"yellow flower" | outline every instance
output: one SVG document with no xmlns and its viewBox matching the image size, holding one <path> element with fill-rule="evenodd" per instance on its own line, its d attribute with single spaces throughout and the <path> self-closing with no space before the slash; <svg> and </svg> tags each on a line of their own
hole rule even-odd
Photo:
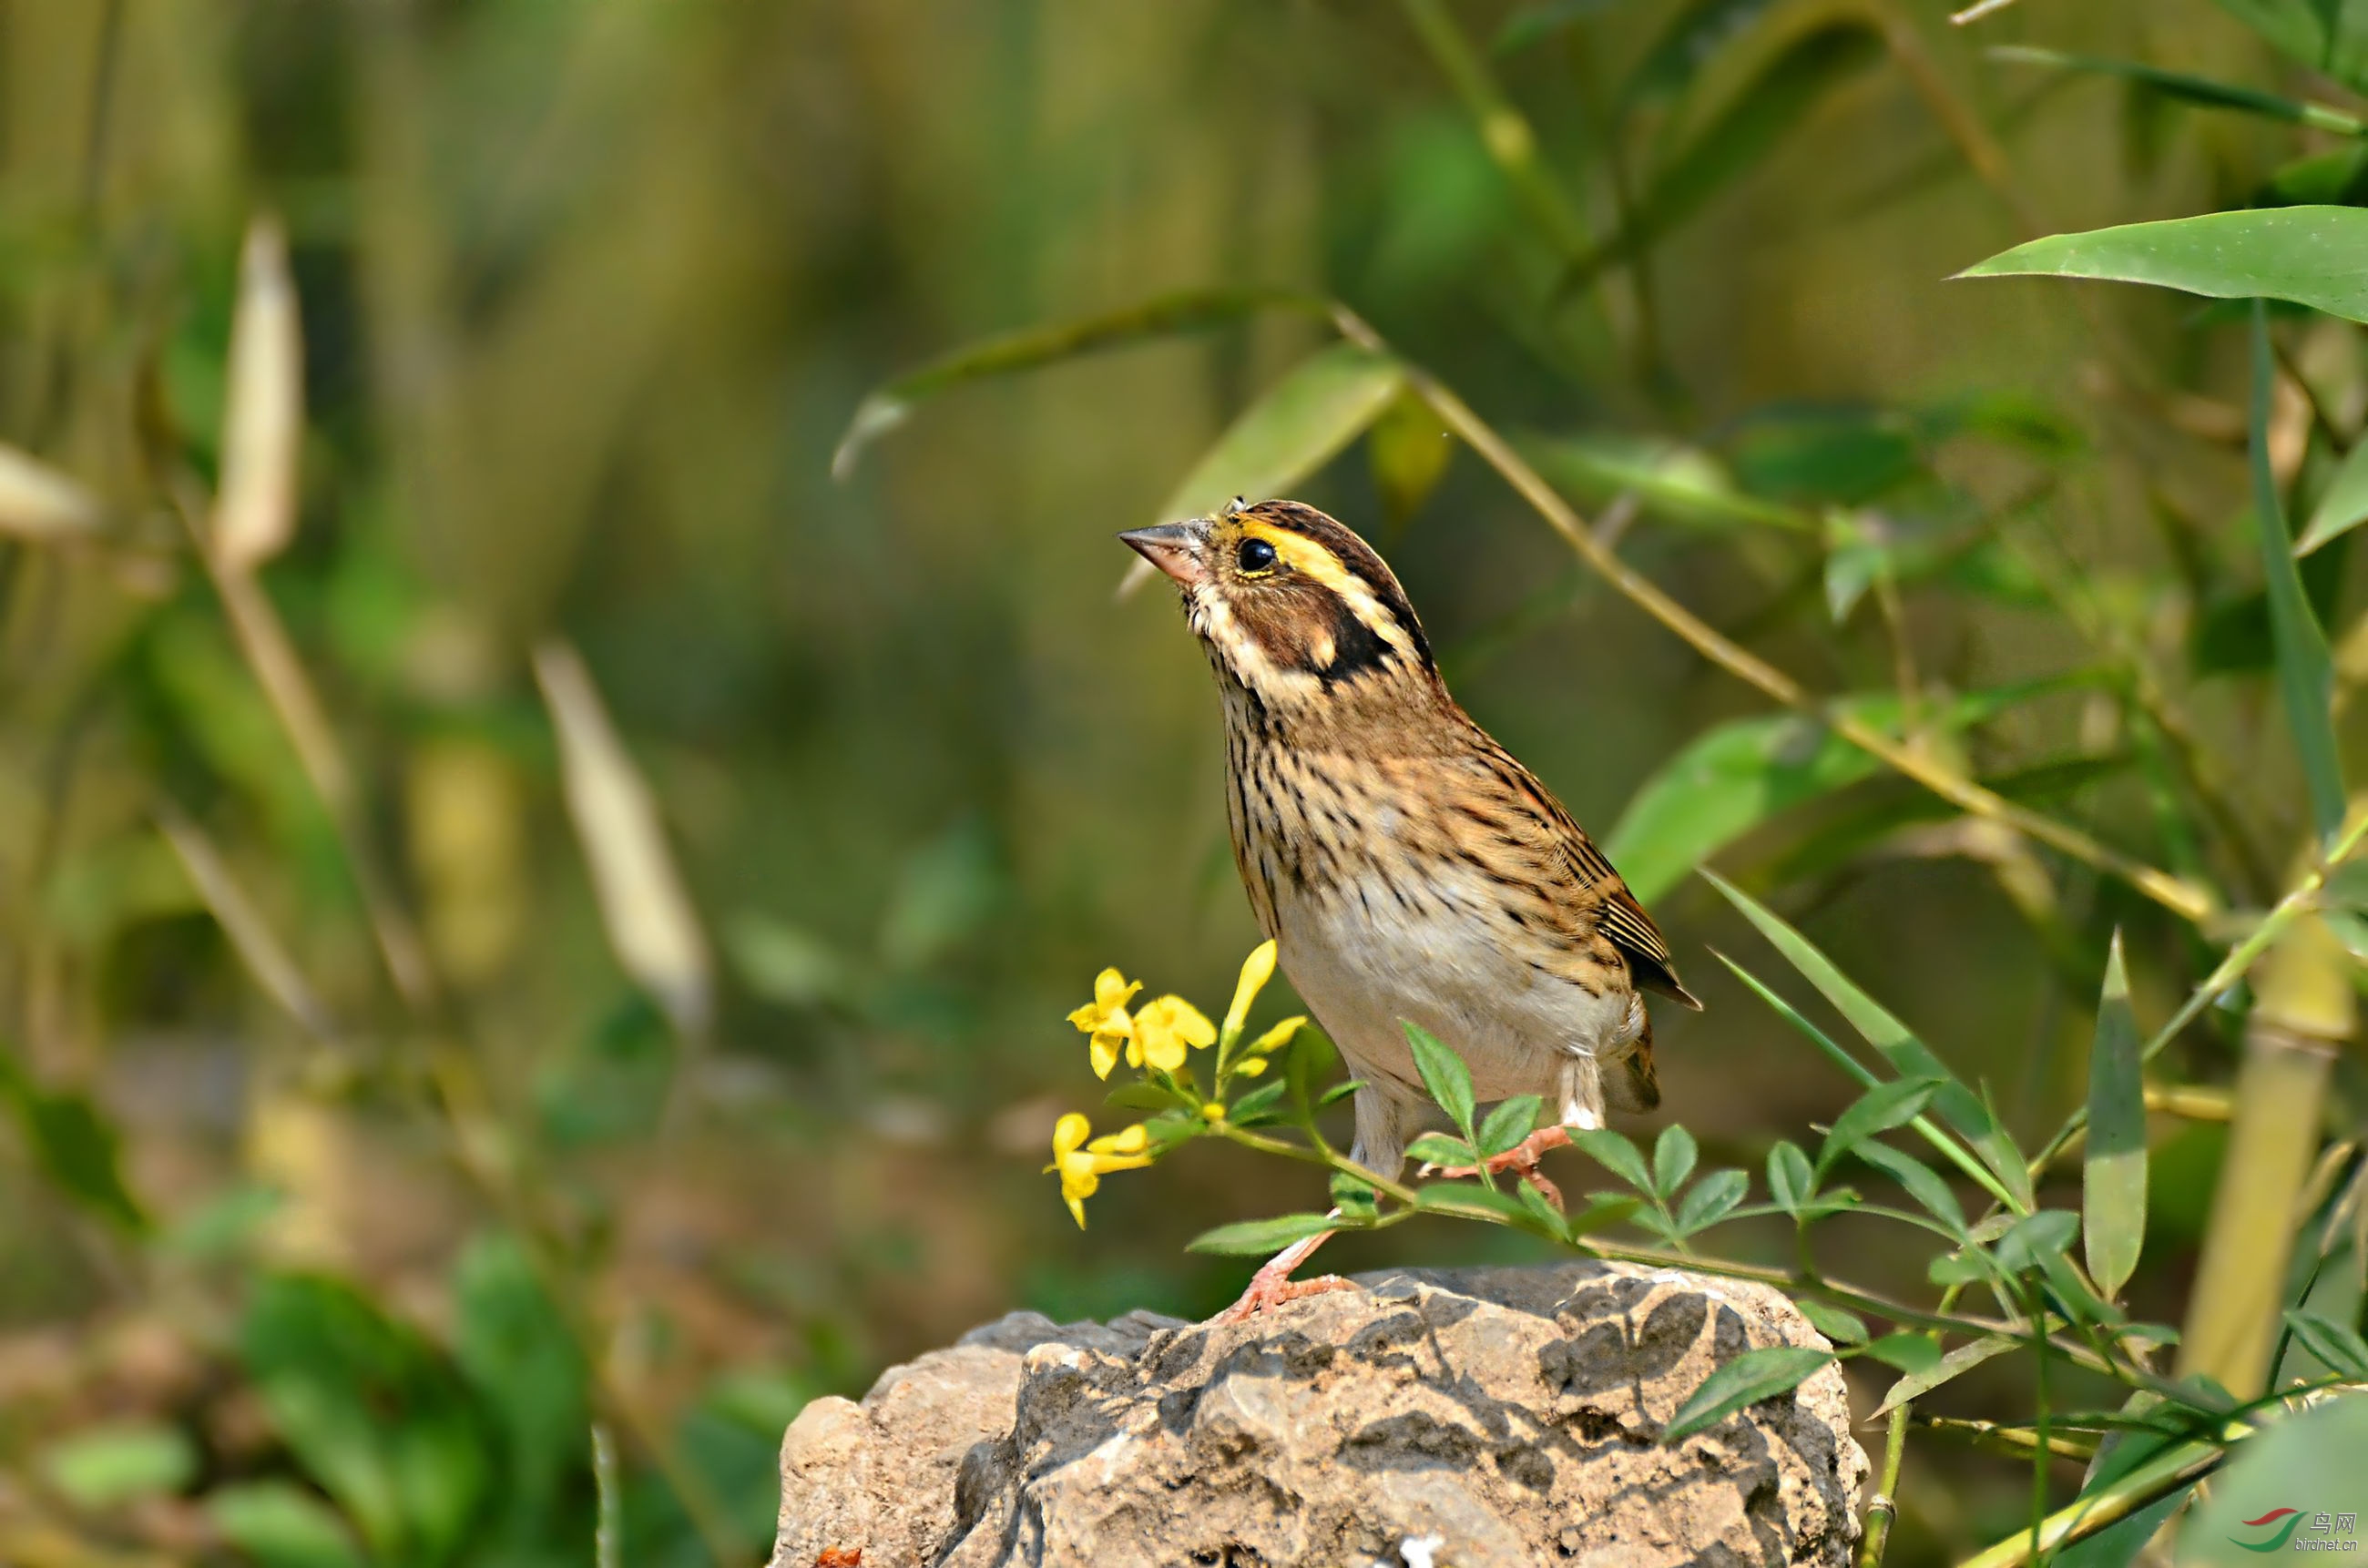
<svg viewBox="0 0 2368 1568">
<path fill-rule="evenodd" d="M 1216 1042 L 1217 1030 L 1195 1006 L 1179 997 L 1167 994 L 1139 1008 L 1133 1019 L 1133 1039 L 1127 1054 L 1131 1065 L 1141 1065 L 1146 1062 L 1153 1067 L 1172 1073 L 1184 1063 L 1188 1048 L 1204 1048 Z"/>
<path fill-rule="evenodd" d="M 1116 1063 L 1121 1045 L 1126 1046 L 1131 1062 L 1140 1064 L 1139 1051 L 1134 1043 L 1134 1020 L 1131 1018 L 1124 1005 L 1141 987 L 1141 982 L 1127 982 L 1117 968 L 1106 968 L 1096 977 L 1093 1002 L 1068 1014 L 1068 1020 L 1089 1038 L 1089 1059 L 1098 1076 L 1106 1079 Z"/>
<path fill-rule="evenodd" d="M 1060 1174 L 1063 1198 L 1081 1230 L 1086 1226 L 1083 1200 L 1096 1192 L 1100 1176 L 1113 1171 L 1143 1167 L 1150 1164 L 1147 1130 L 1139 1122 L 1116 1133 L 1090 1139 L 1090 1121 L 1082 1114 L 1067 1113 L 1057 1120 L 1053 1138 L 1053 1161 L 1043 1169 Z"/>
<path fill-rule="evenodd" d="M 1235 1075 L 1255 1077 L 1263 1073 L 1268 1066 L 1267 1056 L 1283 1047 L 1307 1021 L 1306 1016 L 1292 1016 L 1274 1025 L 1243 1051 L 1240 1059 L 1233 1063 L 1231 1070 Z"/>
<path fill-rule="evenodd" d="M 1236 988 L 1223 1025 L 1222 1038 L 1229 1043 L 1239 1036 L 1255 999 L 1271 977 L 1276 967 L 1277 943 L 1269 938 L 1252 950 L 1242 966 Z"/>
</svg>

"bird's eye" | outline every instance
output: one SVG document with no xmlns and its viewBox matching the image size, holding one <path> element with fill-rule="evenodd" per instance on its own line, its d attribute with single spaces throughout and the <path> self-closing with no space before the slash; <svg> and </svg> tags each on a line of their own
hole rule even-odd
<svg viewBox="0 0 2368 1568">
<path fill-rule="evenodd" d="M 1252 538 L 1242 541 L 1237 550 L 1237 565 L 1245 573 L 1262 573 L 1272 569 L 1277 560 L 1277 552 L 1272 543 L 1261 539 Z"/>
</svg>

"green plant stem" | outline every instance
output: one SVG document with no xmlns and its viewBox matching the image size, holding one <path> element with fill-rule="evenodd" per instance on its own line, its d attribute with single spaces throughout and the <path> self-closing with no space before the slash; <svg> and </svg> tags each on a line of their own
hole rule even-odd
<svg viewBox="0 0 2368 1568">
<path fill-rule="evenodd" d="M 1977 1445 L 1993 1447 L 2019 1457 L 2028 1457 L 2041 1446 L 2035 1428 L 2006 1426 L 1989 1421 L 1923 1415 L 1918 1423 L 1930 1430 L 1958 1436 Z M 2093 1458 L 2095 1446 L 2060 1436 L 2051 1436 L 2045 1441 L 2046 1451 L 2063 1459 L 2084 1463 Z"/>
<path fill-rule="evenodd" d="M 1580 211 L 1540 160 L 1534 129 L 1506 95 L 1440 0 L 1401 0 L 1401 6 L 1420 40 L 1472 114 L 1487 153 L 1554 245 L 1572 257 L 1586 254 L 1593 245 L 1589 227 Z"/>
<path fill-rule="evenodd" d="M 1723 635 L 1602 544 L 1565 500 L 1455 393 L 1420 368 L 1407 365 L 1408 384 L 1453 434 L 1499 473 L 1597 574 L 1627 598 L 1712 662 L 1787 707 L 1815 718 L 1839 736 L 1972 815 L 1998 822 L 2124 882 L 2189 920 L 2200 922 L 2217 909 L 2213 892 L 2123 855 L 2080 830 L 2011 802 L 1850 714 L 1829 710 L 1798 682 Z M 1385 353 L 1388 345 L 1347 307 L 1336 307 L 1336 321 L 1344 337 Z"/>
<path fill-rule="evenodd" d="M 2050 1552 L 2096 1533 L 2215 1470 L 2226 1457 L 2224 1447 L 2203 1443 L 2180 1444 L 2097 1492 L 2082 1497 L 2044 1518 L 2036 1532 L 2022 1530 L 1960 1563 L 1957 1568 L 2013 1568 L 2034 1560 L 2035 1553 Z"/>
<path fill-rule="evenodd" d="M 1858 1568 L 1880 1568 L 1898 1510 L 1897 1491 L 1912 1403 L 1904 1403 L 1892 1410 L 1887 1419 L 1883 1459 L 1875 1491 L 1867 1506 Z"/>
</svg>

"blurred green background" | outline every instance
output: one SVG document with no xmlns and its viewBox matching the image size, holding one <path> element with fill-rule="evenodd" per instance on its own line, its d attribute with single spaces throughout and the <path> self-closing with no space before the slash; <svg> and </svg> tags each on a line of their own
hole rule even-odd
<svg viewBox="0 0 2368 1568">
<path fill-rule="evenodd" d="M 1218 1012 L 1254 932 L 1224 848 L 1218 716 L 1203 663 L 1164 590 L 1119 601 L 1120 528 L 1145 524 L 1224 426 L 1322 336 L 1278 312 L 944 395 L 832 480 L 831 452 L 867 388 L 974 337 L 1203 285 L 1293 286 L 1338 296 L 1531 449 L 1588 512 L 1653 476 L 1621 552 L 1719 627 L 1824 692 L 1968 691 L 2086 669 L 2100 655 L 2044 581 L 2067 553 L 2108 623 L 2176 656 L 2180 698 L 2252 830 L 2202 850 L 2240 906 L 2274 892 L 2304 820 L 2273 699 L 2214 674 L 2259 667 L 2265 624 L 2243 535 L 2243 340 L 2192 298 L 1945 278 L 2031 234 L 2239 205 L 2321 135 L 1983 53 L 2026 41 L 2340 97 L 2205 0 L 2021 5 L 1961 28 L 1931 0 L 1406 4 L 1034 0 L 11 0 L 0 5 L 0 438 L 85 486 L 108 519 L 85 538 L 0 537 L 0 1049 L 17 1116 L 0 1138 L 0 1562 L 590 1562 L 593 1414 L 616 1428 L 630 1563 L 701 1560 L 679 1497 L 745 1562 L 769 1538 L 773 1447 L 796 1409 L 1005 1311 L 1208 1312 L 1239 1290 L 1248 1265 L 1179 1251 L 1215 1221 L 1321 1204 L 1320 1177 L 1218 1148 L 1106 1185 L 1081 1235 L 1040 1170 L 1054 1116 L 1099 1104 L 1066 1012 L 1107 962 Z M 2119 888 L 1944 817 L 1887 776 L 1823 797 L 1730 845 L 1720 864 L 1794 917 L 2030 1132 L 2077 1103 L 2104 932 L 2129 924 L 2141 1016 L 2159 1020 L 2194 977 L 2192 937 Z M 1600 834 L 1691 738 L 1766 704 L 1609 592 L 1468 452 L 1426 494 L 1377 478 L 1360 442 L 1295 487 L 1383 545 L 1469 709 Z M 389 985 L 356 872 L 176 515 L 215 481 L 242 233 L 264 211 L 285 223 L 307 404 L 296 538 L 260 575 L 356 778 L 350 823 L 426 935 L 450 1010 L 424 1019 Z M 529 652 L 571 642 L 653 795 L 714 967 L 714 1025 L 681 1037 L 610 952 Z M 1666 1112 L 1747 1166 L 1852 1092 L 1710 959 L 1749 933 L 1690 879 L 1650 900 L 1707 1012 L 1658 1018 Z M 2164 858 L 2111 691 L 2077 682 L 1929 743 L 1985 777 L 2074 757 L 2049 809 Z M 1911 1459 L 1897 1562 L 1941 1561 L 2015 1526 L 2027 1482 L 2006 1463 L 1950 1448 Z M 2218 1149 L 2209 1119 L 2166 1131 L 2138 1301 L 2175 1318 Z M 262 989 L 160 821 L 207 845 L 313 994 L 311 1028 Z M 1429 1223 L 1337 1245 L 1338 1267 L 1539 1256 L 1510 1233 Z M 2368 396 L 2355 330 L 2322 320 L 2284 338 L 2333 428 L 2356 431 Z M 1497 89 L 1527 119 L 1543 190 L 1508 176 Z M 1849 1249 L 1837 1267 L 1912 1289 L 1922 1261 Z M 1965 1415 L 2026 1397 L 2005 1375 L 1957 1391 Z M 1855 578 L 1839 516 L 1887 527 Z M 1753 501 L 1811 520 L 1807 532 L 1740 521 Z M 2299 453 L 2312 410 L 2291 395 L 2278 415 Z M 1628 220 L 1636 247 L 1583 265 Z"/>
</svg>

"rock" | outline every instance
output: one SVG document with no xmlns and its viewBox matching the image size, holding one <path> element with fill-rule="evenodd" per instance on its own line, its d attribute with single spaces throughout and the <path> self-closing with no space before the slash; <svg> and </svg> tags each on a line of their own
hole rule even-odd
<svg viewBox="0 0 2368 1568">
<path fill-rule="evenodd" d="M 1641 1568 L 1680 1562 L 1848 1565 L 1858 1531 L 1853 1505 L 1869 1466 L 1853 1437 L 1838 1367 L 1674 1447 L 1657 1441 L 1673 1412 L 1712 1369 L 1749 1346 L 1826 1344 L 1780 1292 L 1752 1284 L 1612 1263 L 1577 1261 L 1547 1267 L 1393 1271 L 1359 1278 L 1360 1290 L 1308 1297 L 1241 1325 L 1189 1324 L 1137 1312 L 1108 1324 L 1063 1325 L 1019 1312 L 883 1375 L 863 1401 L 817 1400 L 791 1426 L 782 1451 L 783 1500 L 773 1568 L 860 1561 L 864 1568 L 1138 1568 L 1188 1563 L 1508 1568 L 1572 1563 Z"/>
</svg>

